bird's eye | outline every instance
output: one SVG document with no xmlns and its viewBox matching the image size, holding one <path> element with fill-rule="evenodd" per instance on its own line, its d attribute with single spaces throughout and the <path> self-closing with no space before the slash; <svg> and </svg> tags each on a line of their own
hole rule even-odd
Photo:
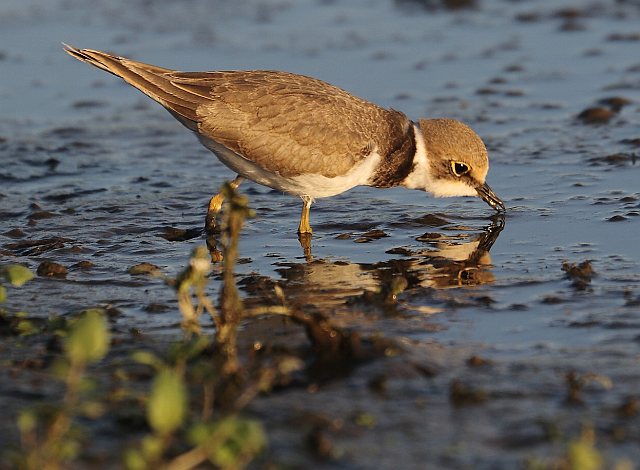
<svg viewBox="0 0 640 470">
<path fill-rule="evenodd" d="M 471 168 L 468 164 L 462 162 L 452 161 L 451 162 L 451 168 L 454 174 L 459 177 L 464 175 L 470 172 Z"/>
</svg>

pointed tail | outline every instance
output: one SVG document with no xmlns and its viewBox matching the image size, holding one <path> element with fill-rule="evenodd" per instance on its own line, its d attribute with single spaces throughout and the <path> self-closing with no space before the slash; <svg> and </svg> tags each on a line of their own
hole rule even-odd
<svg viewBox="0 0 640 470">
<path fill-rule="evenodd" d="M 80 49 L 63 43 L 64 49 L 71 56 L 81 61 L 85 62 L 119 77 L 145 94 L 161 104 L 186 126 L 194 131 L 198 118 L 196 110 L 202 102 L 202 97 L 186 91 L 174 85 L 171 79 L 172 70 L 132 60 L 91 49 Z"/>
</svg>

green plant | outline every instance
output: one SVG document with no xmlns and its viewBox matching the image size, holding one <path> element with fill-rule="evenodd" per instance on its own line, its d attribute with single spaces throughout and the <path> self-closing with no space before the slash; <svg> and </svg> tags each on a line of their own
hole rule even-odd
<svg viewBox="0 0 640 470">
<path fill-rule="evenodd" d="M 206 295 L 205 290 L 208 280 L 207 276 L 211 270 L 211 260 L 207 249 L 203 246 L 199 246 L 193 250 L 189 264 L 177 277 L 174 284 L 177 294 L 179 308 L 182 314 L 183 319 L 181 325 L 189 337 L 192 334 L 200 335 L 202 331 L 200 323 L 200 317 L 205 309 L 215 320 L 215 310 L 210 300 Z"/>
<path fill-rule="evenodd" d="M 34 274 L 27 268 L 21 265 L 15 264 L 5 265 L 0 267 L 0 277 L 14 287 L 20 287 L 34 277 Z M 6 301 L 7 295 L 7 291 L 4 285 L 0 284 L 0 302 Z"/>
<path fill-rule="evenodd" d="M 216 341 L 224 359 L 224 373 L 231 374 L 238 370 L 239 366 L 237 355 L 237 329 L 243 310 L 242 302 L 235 281 L 234 271 L 238 255 L 238 244 L 240 233 L 246 218 L 253 216 L 253 211 L 249 208 L 247 197 L 239 195 L 229 183 L 222 188 L 222 193 L 227 201 L 223 219 L 222 232 L 223 236 L 222 240 L 224 260 L 223 269 L 223 283 L 220 295 L 220 306 L 221 312 L 216 323 Z"/>
<path fill-rule="evenodd" d="M 12 334 L 16 334 L 23 336 L 34 334 L 40 331 L 38 325 L 28 318 L 26 313 L 20 312 L 11 314 L 0 307 L 0 319 L 2 319 L 7 331 Z M 0 279 L 14 287 L 21 287 L 27 282 L 33 279 L 34 275 L 28 268 L 18 264 L 9 264 L 11 265 L 0 266 Z M 7 290 L 5 286 L 0 283 L 0 303 L 6 302 L 7 297 Z"/>
<path fill-rule="evenodd" d="M 213 396 L 220 387 L 224 388 L 230 383 L 235 387 L 234 380 L 226 380 L 240 371 L 236 344 L 238 323 L 243 313 L 242 303 L 235 284 L 234 269 L 238 251 L 238 241 L 243 222 L 252 212 L 248 207 L 246 197 L 239 196 L 230 185 L 224 185 L 222 193 L 227 201 L 223 215 L 223 285 L 220 296 L 220 311 L 216 312 L 206 293 L 207 275 L 211 269 L 210 255 L 205 247 L 198 247 L 193 252 L 188 266 L 179 274 L 174 283 L 183 320 L 181 325 L 186 334 L 185 340 L 175 345 L 167 362 L 146 351 L 136 353 L 133 358 L 156 369 L 156 373 L 147 402 L 147 420 L 152 432 L 143 438 L 139 447 L 128 451 L 125 456 L 125 467 L 134 470 L 162 467 L 173 470 L 194 468 L 206 461 L 225 469 L 242 468 L 257 456 L 266 446 L 266 436 L 260 423 L 235 415 L 213 414 Z M 186 376 L 189 368 L 201 380 L 203 389 L 203 401 L 200 416 L 192 419 L 188 412 L 189 401 Z M 202 329 L 198 319 L 205 310 L 209 312 L 216 324 L 214 358 L 202 357 L 202 353 L 212 345 L 209 339 L 201 336 Z M 170 458 L 172 444 L 182 442 L 181 435 L 188 437 L 191 449 Z"/>
<path fill-rule="evenodd" d="M 103 407 L 101 403 L 87 399 L 83 394 L 88 388 L 89 384 L 84 379 L 87 365 L 100 361 L 109 351 L 110 334 L 105 312 L 99 309 L 92 309 L 86 311 L 77 318 L 71 321 L 64 340 L 64 358 L 54 366 L 54 373 L 64 382 L 65 388 L 64 395 L 60 403 L 56 405 L 24 410 L 18 416 L 18 427 L 21 435 L 22 449 L 15 458 L 16 466 L 26 469 L 41 469 L 52 470 L 64 468 L 66 463 L 74 459 L 80 450 L 79 435 L 73 421 L 79 416 L 96 417 L 102 413 Z"/>
</svg>

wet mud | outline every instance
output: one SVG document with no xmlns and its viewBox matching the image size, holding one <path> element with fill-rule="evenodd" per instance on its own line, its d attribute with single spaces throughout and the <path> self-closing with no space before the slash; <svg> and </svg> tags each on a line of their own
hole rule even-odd
<svg viewBox="0 0 640 470">
<path fill-rule="evenodd" d="M 244 320 L 238 346 L 246 355 L 283 353 L 301 358 L 306 367 L 251 402 L 245 410 L 265 424 L 270 448 L 254 465 L 259 468 L 279 465 L 292 468 L 541 468 L 566 463 L 568 447 L 588 425 L 593 429 L 596 447 L 609 468 L 622 462 L 640 463 L 639 367 L 640 339 L 640 184 L 640 68 L 637 2 L 387 1 L 280 1 L 105 2 L 8 0 L 0 10 L 0 262 L 25 264 L 37 276 L 20 288 L 7 288 L 6 312 L 27 312 L 34 321 L 70 316 L 89 307 L 105 307 L 114 336 L 113 349 L 102 370 L 105 378 L 139 345 L 158 349 L 182 335 L 176 297 L 161 276 L 177 276 L 195 247 L 207 243 L 203 229 L 208 200 L 233 175 L 164 110 L 115 78 L 69 59 L 59 42 L 110 51 L 154 64 L 184 70 L 225 69 L 279 69 L 315 76 L 414 118 L 447 116 L 468 122 L 486 141 L 491 160 L 488 182 L 509 208 L 502 219 L 477 198 L 433 199 L 415 190 L 358 188 L 315 204 L 310 213 L 314 232 L 308 251 L 301 248 L 296 233 L 301 201 L 250 183 L 241 186 L 257 216 L 247 221 L 240 240 L 236 279 L 246 308 L 286 305 L 301 314 L 295 323 L 271 314 Z M 18 444 L 15 416 L 20 408 L 53 400 L 61 389 L 46 373 L 61 346 L 18 334 L 18 324 L 1 322 L 0 438 L 8 446 Z M 86 461 L 116 468 L 118 451 L 146 428 L 139 403 L 91 426 L 94 438 L 86 444 Z M 217 299 L 223 270 L 216 264 L 207 289 Z"/>
</svg>

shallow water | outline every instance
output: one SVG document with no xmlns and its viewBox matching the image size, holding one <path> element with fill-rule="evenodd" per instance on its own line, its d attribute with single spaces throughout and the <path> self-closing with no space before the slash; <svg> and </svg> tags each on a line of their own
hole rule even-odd
<svg viewBox="0 0 640 470">
<path fill-rule="evenodd" d="M 525 457 L 558 453 L 558 444 L 544 440 L 539 422 L 553 422 L 574 436 L 584 419 L 594 422 L 608 457 L 638 460 L 638 416 L 621 419 L 613 411 L 626 397 L 638 395 L 640 252 L 637 236 L 640 207 L 640 170 L 635 157 L 640 136 L 640 67 L 638 25 L 640 6 L 634 2 L 595 2 L 583 7 L 567 2 L 478 1 L 475 9 L 423 8 L 437 2 L 365 0 L 343 3 L 328 1 L 245 1 L 140 2 L 12 1 L 0 5 L 0 254 L 3 262 L 21 262 L 34 269 L 45 259 L 68 267 L 67 279 L 39 278 L 12 293 L 7 306 L 41 315 L 71 313 L 93 305 L 108 305 L 118 310 L 114 328 L 156 334 L 179 331 L 173 293 L 161 281 L 129 276 L 127 268 L 145 261 L 174 276 L 203 237 L 171 242 L 163 237 L 171 227 L 198 232 L 208 199 L 231 174 L 163 109 L 115 78 L 71 59 L 63 53 L 59 42 L 109 51 L 175 69 L 280 69 L 319 77 L 379 104 L 401 110 L 412 118 L 446 116 L 465 120 L 486 140 L 492 161 L 488 181 L 509 208 L 503 226 L 489 253 L 477 246 L 497 231 L 492 210 L 478 199 L 432 199 L 418 191 L 359 188 L 315 204 L 312 209 L 312 261 L 306 260 L 295 234 L 301 201 L 249 183 L 241 187 L 258 213 L 242 233 L 238 274 L 248 300 L 267 298 L 274 281 L 282 286 L 289 303 L 330 314 L 346 326 L 369 333 L 379 331 L 407 346 L 410 364 L 431 364 L 438 372 L 427 378 L 377 363 L 357 371 L 345 382 L 334 383 L 311 396 L 304 389 L 272 395 L 256 402 L 253 411 L 273 421 L 273 458 L 302 466 L 295 435 L 286 426 L 292 408 L 348 417 L 358 407 L 377 415 L 376 429 L 356 435 L 337 432 L 345 456 L 340 462 L 346 469 L 379 466 L 474 468 L 511 468 Z M 563 404 L 566 372 L 598 373 L 612 380 L 610 389 L 590 382 L 580 410 Z M 490 398 L 483 406 L 458 408 L 449 401 L 449 386 L 455 378 L 488 391 Z M 585 124 L 575 116 L 609 96 L 630 101 L 604 125 Z M 401 274 L 409 283 L 393 307 L 372 308 L 365 293 L 383 290 Z M 584 290 L 576 288 L 561 269 L 564 260 L 576 263 L 591 259 L 596 275 Z M 389 378 L 387 398 L 372 396 L 366 384 L 377 373 Z M 492 360 L 490 368 L 469 368 L 464 361 L 475 354 Z M 385 237 L 366 237 L 371 230 L 383 230 Z M 89 270 L 75 265 L 82 261 L 94 263 Z M 218 292 L 217 274 L 210 291 Z"/>
</svg>

